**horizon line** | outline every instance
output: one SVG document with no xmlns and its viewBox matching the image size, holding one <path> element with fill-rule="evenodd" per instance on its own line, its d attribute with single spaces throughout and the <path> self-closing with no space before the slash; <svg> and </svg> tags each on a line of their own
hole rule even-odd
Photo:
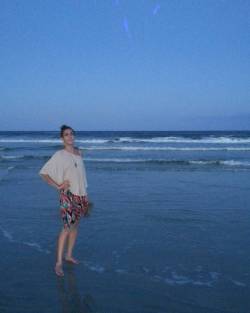
<svg viewBox="0 0 250 313">
<path fill-rule="evenodd" d="M 74 128 L 73 129 L 77 132 L 243 132 L 241 131 L 249 132 L 250 130 L 250 129 L 228 129 L 220 130 L 216 129 L 212 130 L 188 130 L 78 130 Z M 0 134 L 2 132 L 60 132 L 60 130 L 0 130 Z"/>
</svg>

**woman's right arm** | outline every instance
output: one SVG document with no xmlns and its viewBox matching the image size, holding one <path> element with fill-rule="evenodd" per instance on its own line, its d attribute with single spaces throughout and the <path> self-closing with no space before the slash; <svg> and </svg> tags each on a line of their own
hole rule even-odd
<svg viewBox="0 0 250 313">
<path fill-rule="evenodd" d="M 50 185 L 54 187 L 59 190 L 68 188 L 66 181 L 64 181 L 64 165 L 63 160 L 62 160 L 60 151 L 56 151 L 42 167 L 39 171 L 38 174 Z"/>
<path fill-rule="evenodd" d="M 66 180 L 61 184 L 57 184 L 48 174 L 40 174 L 43 179 L 50 185 L 54 187 L 59 190 L 63 189 L 67 189 L 69 186 L 69 182 L 70 181 Z"/>
</svg>

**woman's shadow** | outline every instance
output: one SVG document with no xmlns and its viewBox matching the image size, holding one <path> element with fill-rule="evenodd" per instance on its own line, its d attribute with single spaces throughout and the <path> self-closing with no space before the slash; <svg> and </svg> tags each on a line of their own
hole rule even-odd
<svg viewBox="0 0 250 313">
<path fill-rule="evenodd" d="M 59 298 L 60 304 L 61 302 L 62 313 L 92 313 L 96 312 L 94 300 L 90 294 L 85 294 L 82 298 L 80 295 L 78 290 L 76 277 L 75 270 L 72 266 L 68 266 L 68 267 L 63 278 L 61 277 L 57 277 L 57 286 Z"/>
</svg>

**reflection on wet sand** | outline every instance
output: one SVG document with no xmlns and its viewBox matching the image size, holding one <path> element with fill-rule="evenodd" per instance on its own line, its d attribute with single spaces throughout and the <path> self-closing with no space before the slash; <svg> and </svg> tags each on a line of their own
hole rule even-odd
<svg viewBox="0 0 250 313">
<path fill-rule="evenodd" d="M 73 313 L 71 312 L 80 313 L 91 313 L 96 312 L 94 300 L 90 294 L 85 294 L 82 298 L 78 289 L 76 277 L 75 270 L 72 266 L 68 266 L 64 273 L 65 273 L 64 277 L 60 277 L 56 276 L 57 281 L 57 285 L 59 300 L 60 301 L 62 310 L 60 311 L 63 313 Z"/>
</svg>

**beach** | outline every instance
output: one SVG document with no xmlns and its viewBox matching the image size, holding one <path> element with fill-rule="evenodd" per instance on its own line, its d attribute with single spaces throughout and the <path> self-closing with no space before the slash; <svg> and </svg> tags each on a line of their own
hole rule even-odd
<svg viewBox="0 0 250 313">
<path fill-rule="evenodd" d="M 54 270 L 56 240 L 62 225 L 59 214 L 59 192 L 44 182 L 38 174 L 40 168 L 55 151 L 63 147 L 58 132 L 0 132 L 0 188 L 2 207 L 0 226 L 0 240 L 2 251 L 0 262 L 0 313 L 44 312 L 159 313 L 250 313 L 250 293 L 250 226 L 250 132 L 245 131 L 239 132 L 115 132 L 76 132 L 75 145 L 82 149 L 88 182 L 88 194 L 93 206 L 90 217 L 82 218 L 74 254 L 82 263 L 76 266 L 64 265 L 65 278 L 56 277 Z"/>
</svg>

